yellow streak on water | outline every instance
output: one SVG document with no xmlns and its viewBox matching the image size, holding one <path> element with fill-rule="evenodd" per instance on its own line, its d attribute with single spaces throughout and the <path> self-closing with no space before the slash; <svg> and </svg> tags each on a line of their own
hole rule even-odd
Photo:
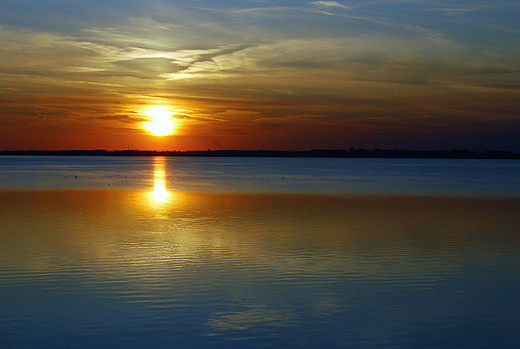
<svg viewBox="0 0 520 349">
<path fill-rule="evenodd" d="M 297 258 L 304 258 L 305 253 L 324 253 L 329 249 L 376 248 L 399 254 L 402 259 L 407 249 L 411 253 L 425 246 L 435 249 L 452 248 L 454 244 L 461 248 L 468 248 L 468 244 L 480 241 L 507 239 L 517 233 L 519 226 L 520 201 L 515 199 L 496 199 L 401 197 L 346 197 L 321 195 L 184 193 L 170 191 L 167 197 L 157 198 L 155 191 L 164 188 L 160 182 L 153 192 L 147 191 L 66 190 L 60 191 L 0 191 L 1 222 L 0 249 L 2 262 L 17 260 L 21 263 L 37 263 L 37 268 L 52 267 L 51 255 L 56 255 L 59 249 L 72 252 L 71 261 L 85 259 L 93 261 L 111 259 L 118 263 L 133 261 L 158 261 L 169 259 L 174 250 L 179 264 L 189 260 L 258 258 L 267 265 L 278 262 L 278 267 L 287 269 L 299 260 L 266 257 L 274 253 L 281 256 L 297 251 Z M 160 237 L 149 234 L 159 232 L 166 236 Z M 501 236 L 495 236 L 498 226 Z"/>
</svg>

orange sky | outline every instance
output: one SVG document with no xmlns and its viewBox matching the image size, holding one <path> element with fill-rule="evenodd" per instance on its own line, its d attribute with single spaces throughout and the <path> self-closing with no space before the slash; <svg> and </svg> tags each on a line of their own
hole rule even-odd
<svg viewBox="0 0 520 349">
<path fill-rule="evenodd" d="M 183 5 L 174 5 L 159 1 L 130 1 L 125 6 L 110 0 L 27 4 L 23 7 L 17 2 L 8 0 L 0 18 L 0 150 L 117 149 L 193 150 L 198 149 L 250 149 L 375 148 L 501 150 L 520 151 L 520 27 L 515 13 L 519 13 L 520 5 L 513 1 L 483 2 L 477 0 L 416 2 L 409 1 L 349 2 L 324 1 L 306 2 L 280 1 L 273 5 L 234 1 L 224 4 L 205 0 Z M 176 127 L 171 136 L 154 137 L 143 126 L 151 117 L 146 113 L 157 105 L 169 110 Z"/>
</svg>

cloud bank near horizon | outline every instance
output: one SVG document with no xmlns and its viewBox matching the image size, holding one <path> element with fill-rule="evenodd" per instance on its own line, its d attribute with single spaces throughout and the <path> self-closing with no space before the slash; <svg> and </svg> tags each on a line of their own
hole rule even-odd
<svg viewBox="0 0 520 349">
<path fill-rule="evenodd" d="M 473 150 L 499 149 L 520 150 L 520 26 L 517 21 L 520 5 L 512 1 L 485 2 L 476 0 L 455 1 L 316 1 L 304 3 L 293 1 L 234 1 L 223 3 L 201 0 L 187 4 L 168 1 L 82 1 L 71 2 L 29 1 L 23 6 L 15 1 L 7 1 L 0 17 L 0 125 L 3 133 L 0 149 L 54 148 L 59 149 L 96 148 L 121 149 L 132 143 L 133 148 L 204 149 L 216 141 L 225 148 L 246 149 L 298 149 L 368 147 L 422 149 L 467 148 Z M 154 139 L 143 133 L 144 109 L 161 104 L 179 115 L 177 134 L 166 139 Z"/>
</svg>

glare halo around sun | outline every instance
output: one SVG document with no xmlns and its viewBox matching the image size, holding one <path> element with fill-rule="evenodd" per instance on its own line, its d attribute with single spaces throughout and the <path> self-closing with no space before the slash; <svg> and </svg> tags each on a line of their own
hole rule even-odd
<svg viewBox="0 0 520 349">
<path fill-rule="evenodd" d="M 164 136 L 168 135 L 173 131 L 174 125 L 171 119 L 170 120 L 171 114 L 166 108 L 159 106 L 155 106 L 146 113 L 153 119 L 150 121 L 145 123 L 145 127 L 155 136 Z"/>
</svg>

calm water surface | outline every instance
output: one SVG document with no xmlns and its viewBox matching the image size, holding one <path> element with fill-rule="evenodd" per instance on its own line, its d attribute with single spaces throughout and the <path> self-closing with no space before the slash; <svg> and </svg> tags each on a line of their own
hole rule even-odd
<svg viewBox="0 0 520 349">
<path fill-rule="evenodd" d="M 520 342 L 520 232 L 519 163 L 512 161 L 350 159 L 118 158 L 0 157 L 0 348 L 262 348 L 519 348 Z"/>
<path fill-rule="evenodd" d="M 374 159 L 352 158 L 245 158 L 191 157 L 136 157 L 0 156 L 0 189 L 39 189 L 118 188 L 147 189 L 154 185 L 155 178 L 160 177 L 171 190 L 195 192 L 279 192 L 288 193 L 379 194 L 454 196 L 520 196 L 520 161 L 515 160 L 457 159 Z"/>
</svg>

